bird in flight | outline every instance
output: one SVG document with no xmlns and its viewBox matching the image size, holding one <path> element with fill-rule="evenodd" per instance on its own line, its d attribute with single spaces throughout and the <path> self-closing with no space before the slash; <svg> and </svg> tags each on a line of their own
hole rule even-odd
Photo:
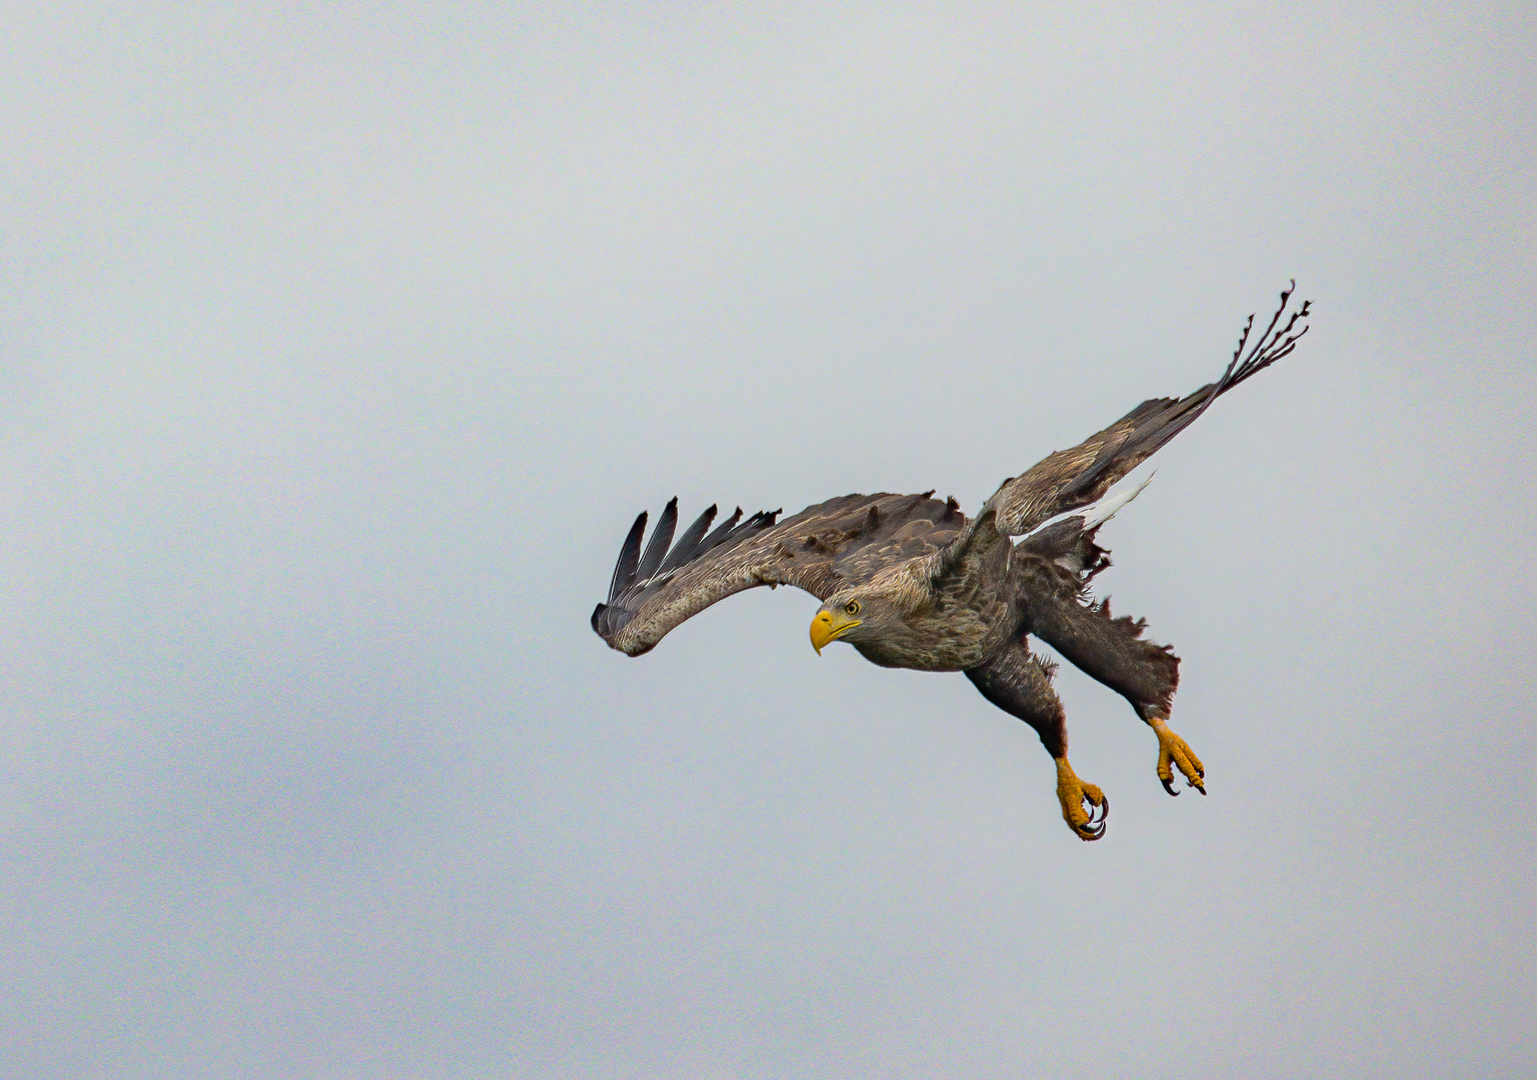
<svg viewBox="0 0 1537 1080">
<path fill-rule="evenodd" d="M 1266 329 L 1250 343 L 1253 314 L 1222 377 L 1182 398 L 1150 399 L 1074 448 L 1054 452 L 1017 477 L 1008 478 L 972 518 L 932 493 L 848 495 L 822 502 L 780 521 L 781 510 L 743 517 L 741 508 L 712 530 L 718 508 L 710 506 L 672 543 L 678 519 L 676 497 L 667 504 L 642 552 L 647 513 L 639 514 L 623 543 L 606 602 L 596 605 L 591 626 L 611 647 L 634 657 L 649 651 L 675 626 L 729 595 L 758 586 L 796 585 L 822 601 L 809 629 L 816 652 L 836 641 L 847 642 L 878 666 L 965 674 L 990 703 L 1034 727 L 1054 761 L 1062 815 L 1073 833 L 1087 842 L 1103 837 L 1110 804 L 1100 787 L 1079 779 L 1069 762 L 1064 708 L 1052 687 L 1056 664 L 1030 651 L 1032 634 L 1093 678 L 1124 696 L 1158 738 L 1157 776 L 1172 796 L 1176 767 L 1188 785 L 1205 794 L 1204 766 L 1190 746 L 1168 726 L 1180 663 L 1170 648 L 1143 639 L 1145 620 L 1111 616 L 1108 603 L 1091 599 L 1089 584 L 1109 563 L 1108 552 L 1094 541 L 1100 526 L 1142 489 L 1106 498 L 1109 489 L 1198 418 L 1218 397 L 1290 353 L 1306 331 L 1307 301 L 1283 323 L 1296 283 L 1291 283 Z"/>
</svg>

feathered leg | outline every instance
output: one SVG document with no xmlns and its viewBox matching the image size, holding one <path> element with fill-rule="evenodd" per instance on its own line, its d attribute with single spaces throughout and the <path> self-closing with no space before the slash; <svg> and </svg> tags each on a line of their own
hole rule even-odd
<svg viewBox="0 0 1537 1080">
<path fill-rule="evenodd" d="M 1178 681 L 1178 660 L 1169 646 L 1158 646 L 1141 638 L 1146 621 L 1129 617 L 1111 618 L 1108 601 L 1056 611 L 1036 625 L 1036 633 L 1087 674 L 1122 694 L 1155 733 L 1160 745 L 1156 773 L 1169 795 L 1178 795 L 1173 783 L 1173 767 L 1177 767 L 1189 786 L 1205 794 L 1204 765 L 1186 741 L 1167 726 Z"/>
<path fill-rule="evenodd" d="M 1093 530 L 1077 532 L 1070 528 L 1025 543 L 1015 562 L 1027 609 L 1027 628 L 1087 674 L 1123 695 L 1157 736 L 1159 744 L 1157 775 L 1167 791 L 1174 796 L 1173 767 L 1177 767 L 1189 785 L 1205 794 L 1203 765 L 1188 744 L 1167 726 L 1177 685 L 1179 661 L 1169 646 L 1159 646 L 1142 638 L 1145 620 L 1111 616 L 1108 600 L 1096 603 L 1086 602 L 1083 594 L 1089 580 L 1109 563 L 1105 552 L 1093 543 Z"/>
<path fill-rule="evenodd" d="M 965 673 L 989 702 L 1032 726 L 1055 761 L 1057 773 L 1057 792 L 1064 819 L 1078 837 L 1086 841 L 1096 840 L 1104 836 L 1109 810 L 1108 799 L 1097 785 L 1084 783 L 1076 775 L 1067 759 L 1067 738 L 1064 707 L 1050 685 L 1054 666 L 1032 655 L 1021 640 Z"/>
</svg>

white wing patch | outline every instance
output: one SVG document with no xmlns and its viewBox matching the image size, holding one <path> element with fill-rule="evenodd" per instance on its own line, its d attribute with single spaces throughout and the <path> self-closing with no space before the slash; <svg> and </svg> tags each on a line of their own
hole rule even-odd
<svg viewBox="0 0 1537 1080">
<path fill-rule="evenodd" d="M 1020 543 L 1057 524 L 1075 519 L 1082 519 L 1081 530 L 1088 532 L 1103 524 L 1141 494 L 1156 474 L 1156 469 L 1135 486 L 1107 496 L 1086 509 L 1070 511 L 1052 517 L 1015 542 Z"/>
<path fill-rule="evenodd" d="M 1082 513 L 1085 530 L 1090 530 L 1097 527 L 1112 518 L 1117 512 L 1136 498 L 1149 485 L 1156 474 L 1156 469 L 1134 488 L 1115 495 L 1109 495 Z"/>
</svg>

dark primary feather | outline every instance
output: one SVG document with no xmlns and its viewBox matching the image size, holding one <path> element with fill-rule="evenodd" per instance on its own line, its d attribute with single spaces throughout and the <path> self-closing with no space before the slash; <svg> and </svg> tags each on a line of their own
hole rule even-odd
<svg viewBox="0 0 1537 1080">
<path fill-rule="evenodd" d="M 642 511 L 633 524 L 623 544 L 613 575 L 609 592 L 610 598 L 617 596 L 629 588 L 636 578 L 639 560 L 640 546 L 648 516 L 647 512 Z"/>
<path fill-rule="evenodd" d="M 695 555 L 703 537 L 717 513 L 717 505 L 712 504 L 688 528 L 674 546 L 658 570 L 658 575 L 664 575 L 676 569 L 690 560 Z"/>
<path fill-rule="evenodd" d="M 652 538 L 646 548 L 636 572 L 638 579 L 649 579 L 656 573 L 671 543 L 677 519 L 677 500 L 675 496 L 666 506 L 652 534 Z"/>
<path fill-rule="evenodd" d="M 719 544 L 724 538 L 732 532 L 742 517 L 742 509 L 738 507 L 731 516 L 702 541 L 694 554 L 698 555 L 708 551 Z"/>
</svg>

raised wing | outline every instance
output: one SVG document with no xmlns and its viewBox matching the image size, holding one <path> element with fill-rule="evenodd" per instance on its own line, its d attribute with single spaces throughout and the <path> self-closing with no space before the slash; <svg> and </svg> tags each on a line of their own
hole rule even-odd
<svg viewBox="0 0 1537 1080">
<path fill-rule="evenodd" d="M 941 550 L 967 523 L 954 501 L 940 502 L 930 492 L 919 495 L 850 495 L 816 504 L 783 521 L 776 521 L 780 511 L 756 513 L 743 521 L 741 508 L 711 532 L 717 508 L 712 505 L 672 544 L 677 521 L 677 499 L 669 501 L 642 553 L 647 513 L 640 513 L 621 548 L 607 602 L 598 604 L 592 615 L 592 628 L 612 647 L 633 656 L 649 651 L 675 626 L 727 596 L 756 586 L 785 584 L 799 587 L 824 600 L 842 587 L 866 581 L 884 567 Z"/>
<path fill-rule="evenodd" d="M 1020 476 L 1005 482 L 988 503 L 996 529 L 1004 536 L 1022 535 L 1058 514 L 1094 503 L 1113 485 L 1189 426 L 1221 395 L 1290 353 L 1308 328 L 1296 326 L 1310 312 L 1307 300 L 1278 331 L 1296 282 L 1280 295 L 1280 305 L 1265 331 L 1244 356 L 1255 317 L 1250 315 L 1230 364 L 1220 378 L 1183 398 L 1150 399 L 1110 426 L 1075 447 L 1053 453 Z M 978 514 L 979 525 L 987 514 Z"/>
</svg>

